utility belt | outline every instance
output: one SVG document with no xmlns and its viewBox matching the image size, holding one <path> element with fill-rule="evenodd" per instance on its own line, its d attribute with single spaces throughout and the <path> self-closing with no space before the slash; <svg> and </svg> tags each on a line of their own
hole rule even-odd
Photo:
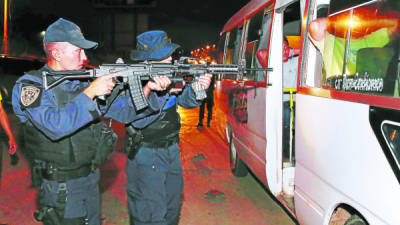
<svg viewBox="0 0 400 225">
<path fill-rule="evenodd" d="M 141 144 L 142 147 L 155 148 L 166 148 L 172 145 L 179 143 L 179 135 L 176 135 L 176 136 L 167 139 L 151 140 L 146 141 L 144 138 Z"/>
<path fill-rule="evenodd" d="M 168 147 L 173 145 L 179 143 L 179 132 L 175 134 L 170 135 L 170 137 L 165 137 L 161 139 L 154 139 L 153 136 L 145 136 L 143 135 L 141 130 L 134 129 L 132 126 L 127 126 L 126 129 L 126 149 L 127 155 L 130 160 L 133 160 L 135 157 L 140 148 L 140 147 L 155 148 L 168 148 Z"/>
<path fill-rule="evenodd" d="M 56 167 L 45 169 L 43 174 L 43 178 L 48 179 L 46 180 L 64 181 L 75 179 L 83 177 L 87 177 L 92 171 L 92 169 L 90 165 L 85 165 L 87 166 L 83 166 L 76 169 L 68 170 L 61 170 L 56 168 Z"/>
<path fill-rule="evenodd" d="M 68 180 L 75 179 L 83 177 L 87 177 L 93 170 L 93 169 L 90 164 L 81 166 L 82 167 L 71 169 L 61 169 L 49 163 L 36 163 L 34 166 L 33 171 L 35 175 L 33 179 L 37 181 L 37 182 L 41 182 L 41 179 L 45 179 L 53 181 L 64 182 Z"/>
</svg>

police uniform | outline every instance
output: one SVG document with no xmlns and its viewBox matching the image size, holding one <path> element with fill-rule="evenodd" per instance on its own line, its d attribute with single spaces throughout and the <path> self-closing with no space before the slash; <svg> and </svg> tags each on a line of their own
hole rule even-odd
<svg viewBox="0 0 400 225">
<path fill-rule="evenodd" d="M 199 122 L 197 126 L 200 127 L 204 126 L 203 125 L 203 122 L 205 110 L 205 106 L 207 109 L 207 126 L 210 127 L 210 125 L 212 118 L 212 111 L 214 104 L 214 99 L 213 95 L 215 80 L 214 76 L 211 81 L 210 87 L 208 88 L 206 92 L 207 94 L 207 98 L 203 100 L 202 104 L 200 105 L 199 114 Z"/>
<path fill-rule="evenodd" d="M 110 107 L 106 106 L 100 106 L 82 91 L 90 84 L 79 80 L 64 80 L 58 85 L 51 89 L 45 90 L 42 81 L 42 72 L 53 71 L 47 64 L 39 70 L 28 72 L 16 81 L 12 95 L 12 103 L 14 112 L 23 124 L 25 148 L 33 154 L 34 163 L 31 171 L 33 176 L 33 185 L 41 186 L 38 196 L 40 210 L 35 213 L 35 218 L 47 224 L 70 224 L 77 225 L 82 224 L 99 225 L 101 212 L 100 205 L 100 197 L 98 184 L 99 178 L 98 166 L 107 159 L 114 146 L 116 135 L 99 118 L 107 108 L 108 112 L 103 116 L 115 119 L 126 124 L 153 112 L 153 100 L 149 102 L 150 106 L 140 114 L 136 114 L 130 96 L 126 93 L 117 97 Z M 71 22 L 61 18 L 48 27 L 44 39 L 44 43 L 55 42 L 67 42 L 82 49 L 88 49 L 98 46 L 96 42 L 89 41 L 84 38 L 79 27 Z M 49 81 L 55 81 L 58 77 L 47 76 Z"/>
<path fill-rule="evenodd" d="M 149 117 L 155 121 L 141 130 L 138 121 L 131 124 L 140 135 L 140 143 L 136 146 L 128 146 L 128 148 L 138 148 L 134 157 L 128 157 L 126 166 L 127 178 L 127 184 L 128 208 L 131 219 L 135 225 L 150 224 L 178 224 L 183 186 L 183 181 L 182 168 L 180 158 L 179 137 L 180 125 L 180 117 L 177 111 L 177 105 L 187 108 L 193 108 L 199 106 L 201 102 L 196 100 L 194 92 L 191 87 L 187 86 L 181 95 L 175 96 L 165 96 L 161 101 L 166 102 L 164 108 L 157 114 Z M 129 127 L 127 130 L 127 136 L 129 136 Z"/>
<path fill-rule="evenodd" d="M 195 93 L 190 85 L 186 85 L 182 92 L 177 95 L 163 94 L 158 100 L 162 109 L 158 113 L 136 121 L 127 125 L 127 149 L 128 155 L 126 167 L 127 179 L 126 190 L 127 188 L 128 208 L 131 224 L 138 225 L 177 225 L 179 218 L 183 185 L 183 181 L 182 168 L 180 158 L 179 137 L 179 133 L 181 125 L 179 113 L 177 111 L 178 105 L 184 108 L 191 108 L 198 107 L 202 101 L 197 101 Z M 165 31 L 150 31 L 140 34 L 137 38 L 137 48 L 131 54 L 131 60 L 161 60 L 166 58 L 172 54 L 179 46 L 170 42 L 167 37 Z M 150 125 L 143 126 L 143 123 Z"/>
<path fill-rule="evenodd" d="M 98 143 L 102 143 L 98 134 L 104 123 L 99 120 L 100 110 L 96 103 L 82 92 L 89 83 L 76 80 L 67 80 L 54 88 L 47 91 L 43 89 L 41 74 L 42 70 L 51 70 L 47 65 L 38 71 L 30 71 L 19 79 L 14 87 L 12 100 L 14 111 L 24 125 L 24 135 L 27 151 L 32 152 L 39 171 L 42 178 L 39 197 L 41 205 L 48 207 L 47 210 L 52 207 L 65 218 L 79 218 L 73 224 L 80 224 L 80 220 L 86 219 L 89 224 L 100 224 L 100 202 L 98 185 L 99 177 L 99 172 L 97 168 L 93 168 L 92 161 L 96 154 Z M 112 118 L 124 123 L 130 122 L 135 118 L 145 117 L 136 114 L 129 95 L 125 94 L 118 97 L 111 106 L 105 117 Z M 154 105 L 150 100 L 149 105 Z"/>
</svg>

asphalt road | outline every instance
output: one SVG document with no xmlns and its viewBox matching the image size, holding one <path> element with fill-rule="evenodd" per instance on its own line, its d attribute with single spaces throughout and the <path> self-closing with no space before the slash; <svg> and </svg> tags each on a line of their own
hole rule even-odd
<svg viewBox="0 0 400 225">
<path fill-rule="evenodd" d="M 184 179 L 185 183 L 180 225 L 251 225 L 255 224 L 282 225 L 296 224 L 289 215 L 251 175 L 243 178 L 235 178 L 230 171 L 228 162 L 228 146 L 218 134 L 213 126 L 209 128 L 197 129 L 198 109 L 188 110 L 180 109 L 182 120 L 181 141 L 180 145 L 182 150 L 181 158 L 184 171 Z M 36 210 L 35 200 L 37 191 L 31 188 L 30 173 L 28 163 L 25 156 L 30 153 L 24 152 L 22 143 L 19 150 L 20 162 L 15 166 L 10 166 L 10 159 L 6 153 L 7 141 L 5 134 L 0 132 L 0 145 L 3 157 L 0 193 L 0 224 L 18 225 L 33 224 L 40 224 L 33 221 L 32 213 Z M 124 170 L 125 164 L 125 156 L 123 152 L 123 146 L 124 132 L 122 124 L 114 123 L 113 127 L 120 136 L 116 149 L 110 160 L 101 167 L 102 176 L 100 185 L 102 192 L 103 225 L 121 225 L 128 224 L 127 207 L 125 189 L 126 178 Z M 20 130 L 21 126 L 15 116 L 10 114 L 10 119 L 15 135 L 20 139 Z M 6 110 L 10 112 L 11 108 L 6 106 Z"/>
</svg>

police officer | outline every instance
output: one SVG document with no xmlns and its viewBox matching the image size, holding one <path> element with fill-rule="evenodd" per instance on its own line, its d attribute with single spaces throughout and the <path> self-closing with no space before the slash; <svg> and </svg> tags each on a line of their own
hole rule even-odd
<svg viewBox="0 0 400 225">
<path fill-rule="evenodd" d="M 127 187 L 128 207 L 131 224 L 140 225 L 169 225 L 178 224 L 183 186 L 183 178 L 180 157 L 179 139 L 180 123 L 180 117 L 177 111 L 177 105 L 187 108 L 193 108 L 200 105 L 201 101 L 196 100 L 195 94 L 191 85 L 185 85 L 183 82 L 184 88 L 173 88 L 166 91 L 160 98 L 160 104 L 163 106 L 159 113 L 150 116 L 145 119 L 154 121 L 149 125 L 144 127 L 139 124 L 140 120 L 133 122 L 126 127 L 127 131 L 128 143 L 127 148 L 128 156 L 126 168 L 127 176 Z M 137 48 L 131 52 L 131 59 L 135 61 L 140 61 L 147 60 L 151 62 L 171 63 L 172 59 L 171 54 L 180 46 L 171 42 L 164 31 L 155 30 L 146 32 L 137 36 Z M 211 73 L 200 76 L 199 84 L 205 89 L 210 85 L 211 77 Z"/>
<path fill-rule="evenodd" d="M 82 69 L 87 59 L 84 49 L 90 49 L 96 47 L 97 43 L 85 39 L 79 27 L 71 21 L 60 18 L 47 28 L 43 41 L 44 49 L 47 55 L 47 65 L 36 71 L 30 71 L 18 79 L 13 89 L 12 101 L 14 112 L 23 124 L 26 150 L 32 152 L 35 163 L 32 169 L 33 181 L 39 181 L 40 188 L 39 197 L 40 210 L 35 213 L 35 218 L 47 224 L 85 224 L 96 225 L 101 224 L 100 217 L 101 213 L 99 189 L 98 185 L 99 175 L 98 165 L 106 159 L 115 140 L 112 132 L 99 119 L 101 112 L 95 97 L 110 94 L 116 83 L 111 78 L 118 76 L 118 72 L 97 78 L 92 82 L 77 80 L 65 80 L 60 85 L 48 90 L 43 89 L 42 76 L 43 71 L 61 71 Z M 121 94 L 110 107 L 106 117 L 113 118 L 125 123 L 130 122 L 137 118 L 143 117 L 152 110 L 160 109 L 154 106 L 154 102 L 158 103 L 158 99 L 147 94 L 150 106 L 143 115 L 135 113 L 129 94 Z M 161 90 L 161 85 L 167 85 L 170 79 L 161 77 L 145 86 L 146 89 Z"/>
<path fill-rule="evenodd" d="M 202 128 L 203 126 L 203 122 L 205 111 L 205 106 L 207 109 L 207 127 L 210 127 L 211 125 L 212 116 L 212 112 L 214 104 L 214 100 L 213 93 L 214 91 L 215 77 L 212 77 L 212 79 L 210 85 L 206 92 L 207 95 L 206 100 L 205 98 L 200 106 L 199 113 L 199 121 L 197 125 L 198 128 Z"/>
</svg>

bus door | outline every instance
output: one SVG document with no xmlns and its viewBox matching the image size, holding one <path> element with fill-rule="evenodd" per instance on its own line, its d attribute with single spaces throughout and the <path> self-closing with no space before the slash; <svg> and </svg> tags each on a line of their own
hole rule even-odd
<svg viewBox="0 0 400 225">
<path fill-rule="evenodd" d="M 292 63 L 291 74 L 284 73 L 286 64 L 283 60 L 283 40 L 289 38 L 290 46 L 294 48 L 293 44 L 299 39 L 300 21 L 300 6 L 299 1 L 294 0 L 292 1 L 276 1 L 275 6 L 268 49 L 269 52 L 268 67 L 273 68 L 273 71 L 268 73 L 265 81 L 266 87 L 264 95 L 265 101 L 265 131 L 264 135 L 266 139 L 266 143 L 265 158 L 266 162 L 265 167 L 268 186 L 271 192 L 276 196 L 282 194 L 283 181 L 292 181 L 287 183 L 291 183 L 291 189 L 293 189 L 294 172 L 293 168 L 288 178 L 283 179 L 283 166 L 282 166 L 285 142 L 284 133 L 285 119 L 290 120 L 290 112 L 288 119 L 284 117 L 284 106 L 283 102 L 286 96 L 289 103 L 290 93 L 284 92 L 285 88 L 290 88 L 295 94 L 297 70 L 297 62 L 295 57 L 291 58 Z M 291 77 L 292 86 L 285 87 L 285 81 L 287 77 Z M 292 28 L 289 33 L 286 27 Z M 289 131 L 294 128 L 289 126 Z"/>
</svg>

